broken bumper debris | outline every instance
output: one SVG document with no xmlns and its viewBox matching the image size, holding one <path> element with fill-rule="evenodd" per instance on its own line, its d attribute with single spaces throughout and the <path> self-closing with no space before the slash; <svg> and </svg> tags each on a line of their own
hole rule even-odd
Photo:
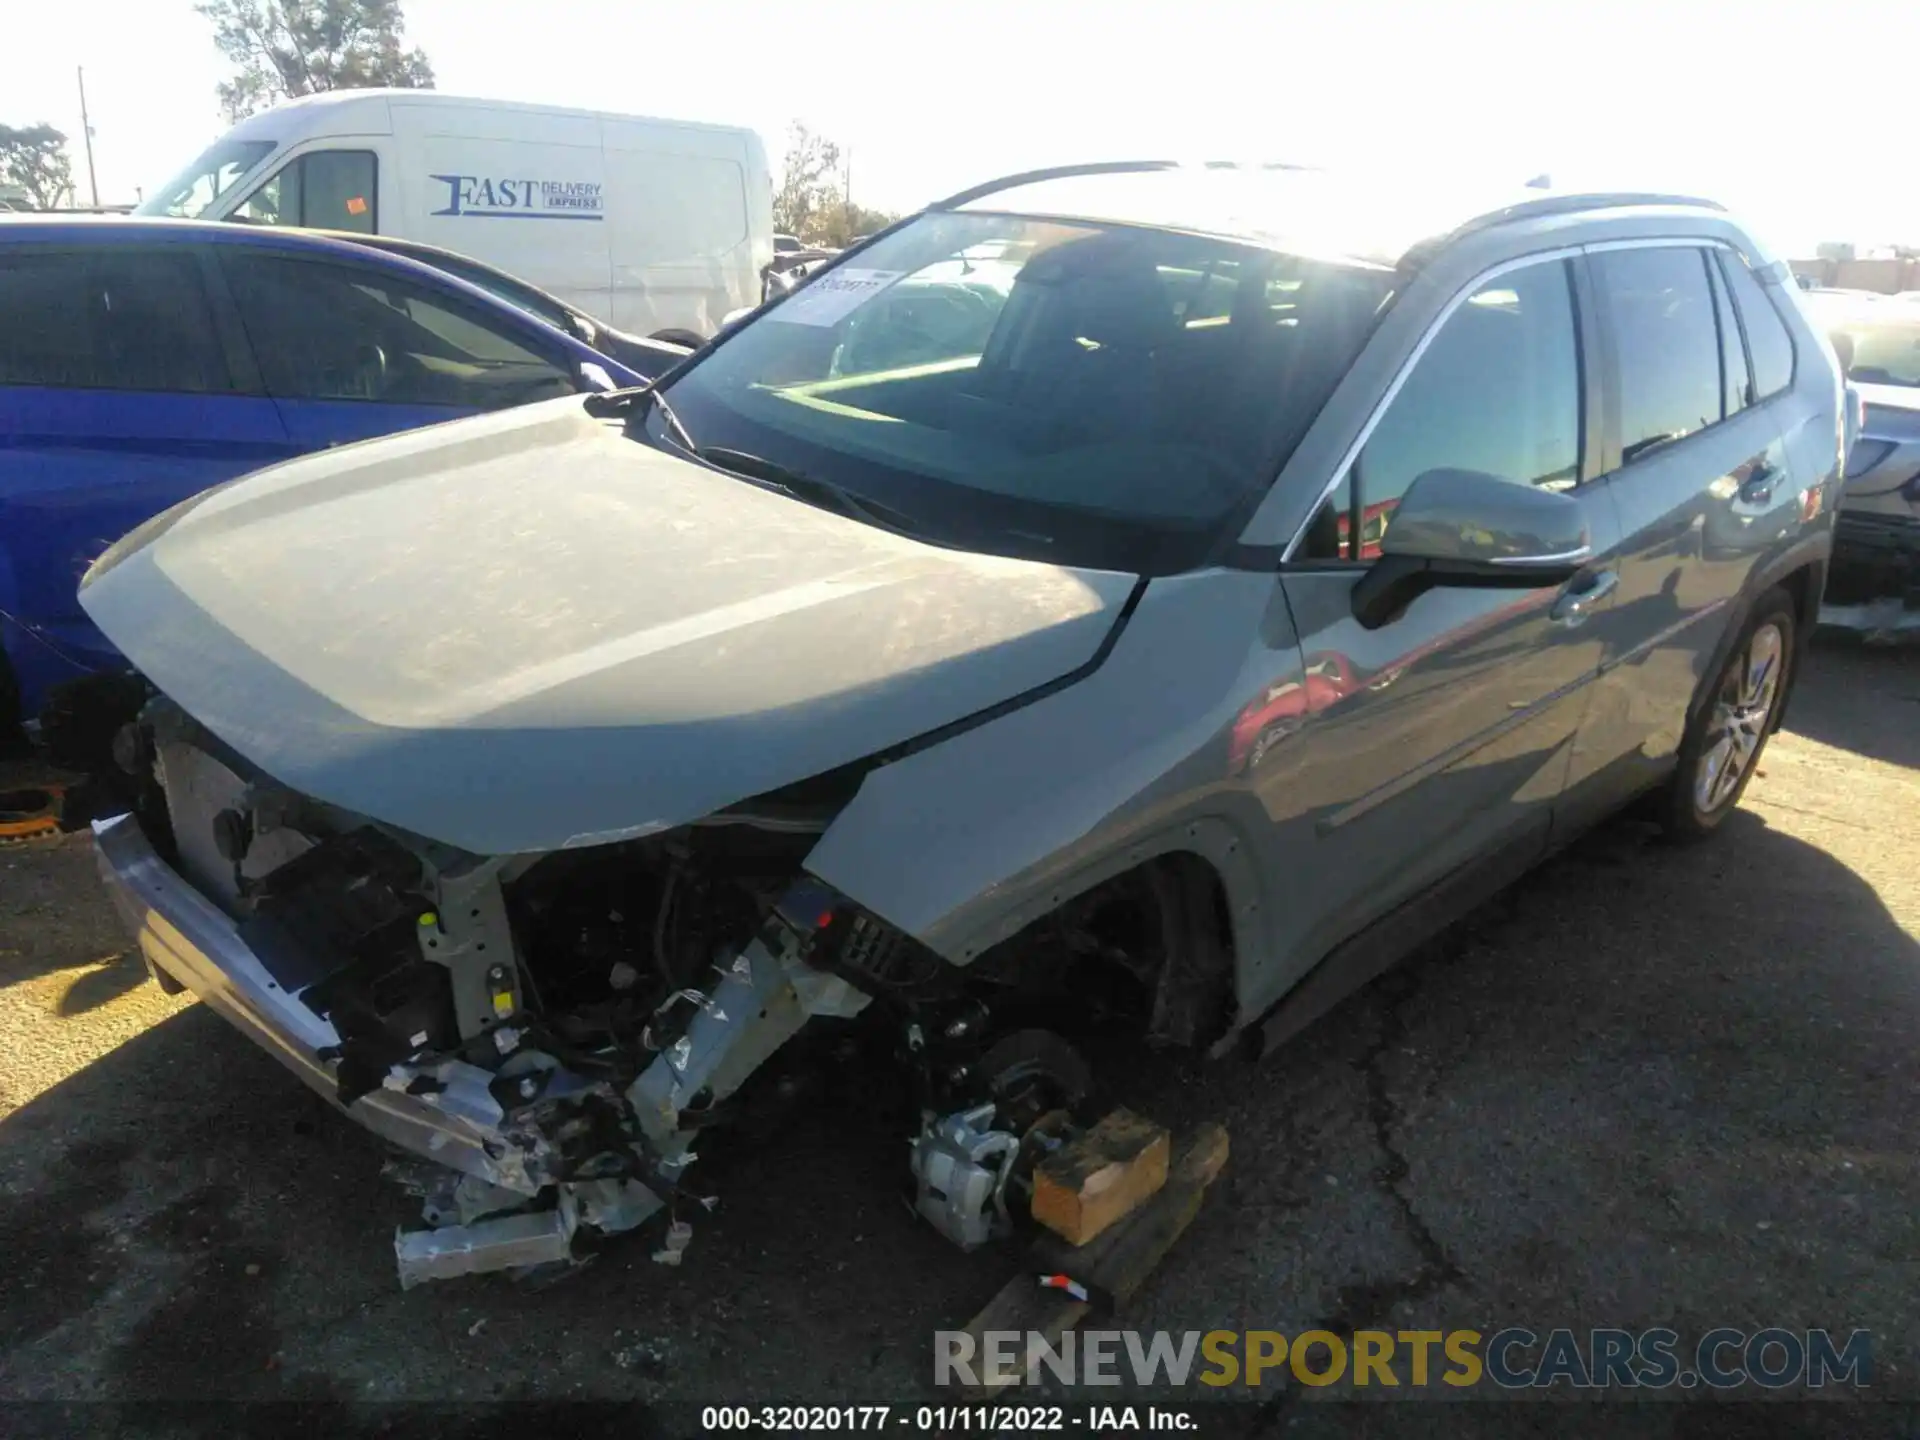
<svg viewBox="0 0 1920 1440">
<path fill-rule="evenodd" d="M 243 939 L 235 922 L 162 861 L 133 815 L 96 822 L 94 832 L 101 875 L 156 978 L 189 989 L 350 1117 L 384 1139 L 443 1170 L 419 1185 L 431 1229 L 396 1236 L 396 1257 L 402 1286 L 491 1270 L 519 1270 L 567 1261 L 579 1229 L 611 1234 L 633 1229 L 663 1208 L 695 1154 L 681 1112 L 723 1098 L 809 1017 L 824 1008 L 843 1014 L 863 1001 L 844 982 L 799 971 L 792 933 L 777 910 L 760 938 L 720 966 L 683 1032 L 622 1092 L 569 1073 L 545 1056 L 516 1077 L 454 1059 L 392 1064 L 380 1082 L 342 1103 L 339 1034 L 332 1023 L 287 992 Z M 610 1107 L 629 1125 L 629 1174 L 590 1174 L 568 1152 L 584 1127 L 603 1122 Z M 685 1221 L 674 1226 L 684 1250 Z"/>
</svg>

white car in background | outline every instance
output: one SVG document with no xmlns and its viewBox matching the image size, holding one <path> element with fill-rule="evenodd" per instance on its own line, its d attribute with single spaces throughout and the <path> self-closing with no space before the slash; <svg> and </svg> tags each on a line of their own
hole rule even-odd
<svg viewBox="0 0 1920 1440">
<path fill-rule="evenodd" d="M 1807 311 L 1827 333 L 1853 387 L 1865 402 L 1861 434 L 1851 447 L 1820 622 L 1859 631 L 1874 639 L 1920 633 L 1920 302 L 1920 291 L 1889 297 L 1813 293 L 1802 297 Z"/>
</svg>

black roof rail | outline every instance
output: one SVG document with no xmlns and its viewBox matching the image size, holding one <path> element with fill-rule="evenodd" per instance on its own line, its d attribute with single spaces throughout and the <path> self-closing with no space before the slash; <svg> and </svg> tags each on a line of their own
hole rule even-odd
<svg viewBox="0 0 1920 1440">
<path fill-rule="evenodd" d="M 1095 162 L 1044 168 L 1019 173 L 984 183 L 935 202 L 926 207 L 931 210 L 953 209 L 999 191 L 1049 180 L 1089 175 L 1150 172 L 1182 168 L 1185 162 L 1166 160 Z M 1198 165 L 1206 170 L 1246 170 L 1308 172 L 1321 170 L 1319 166 L 1281 161 L 1206 160 Z"/>
<path fill-rule="evenodd" d="M 1467 228 L 1510 220 L 1586 210 L 1652 206 L 1688 206 L 1724 211 L 1724 206 L 1705 198 L 1665 192 L 1629 192 L 1568 192 L 1519 201 L 1487 216 L 1468 222 Z"/>
<path fill-rule="evenodd" d="M 1107 174 L 1162 171 L 1180 168 L 1180 162 L 1169 160 L 1136 160 L 1097 162 L 1049 167 L 1022 172 L 980 184 L 934 202 L 925 208 L 932 210 L 951 210 L 999 191 L 1055 179 Z"/>
<path fill-rule="evenodd" d="M 1402 267 L 1417 268 L 1443 246 L 1471 234 L 1515 221 L 1595 210 L 1655 206 L 1686 206 L 1724 212 L 1725 207 L 1714 201 L 1700 197 L 1660 192 L 1566 192 L 1518 202 L 1478 216 L 1412 247 L 1402 259 Z"/>
</svg>

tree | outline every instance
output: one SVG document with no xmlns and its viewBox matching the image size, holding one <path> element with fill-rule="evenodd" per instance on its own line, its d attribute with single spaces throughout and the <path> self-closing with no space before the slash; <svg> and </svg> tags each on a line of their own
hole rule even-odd
<svg viewBox="0 0 1920 1440">
<path fill-rule="evenodd" d="M 867 236 L 893 223 L 900 217 L 895 214 L 862 206 L 856 203 L 835 203 L 830 207 L 820 227 L 820 243 L 829 248 L 842 249 L 858 238 Z"/>
<path fill-rule="evenodd" d="M 43 123 L 19 128 L 0 125 L 0 186 L 19 188 L 38 209 L 47 210 L 71 203 L 73 190 L 71 160 L 66 150 L 66 135 L 49 125 Z"/>
<path fill-rule="evenodd" d="M 783 164 L 781 182 L 772 206 L 776 232 L 793 235 L 812 244 L 820 240 L 832 210 L 840 206 L 844 188 L 840 147 L 797 120 L 789 126 L 787 150 Z"/>
<path fill-rule="evenodd" d="M 435 75 L 423 50 L 404 48 L 404 21 L 400 0 L 199 0 L 194 9 L 213 23 L 217 48 L 238 67 L 235 77 L 216 88 L 228 121 L 235 121 L 286 98 L 334 90 L 373 87 L 433 88 Z"/>
<path fill-rule="evenodd" d="M 827 248 L 843 248 L 857 237 L 867 235 L 893 222 L 897 216 L 851 203 L 844 154 L 840 146 L 796 120 L 789 127 L 788 147 L 773 208 L 775 231 Z"/>
</svg>

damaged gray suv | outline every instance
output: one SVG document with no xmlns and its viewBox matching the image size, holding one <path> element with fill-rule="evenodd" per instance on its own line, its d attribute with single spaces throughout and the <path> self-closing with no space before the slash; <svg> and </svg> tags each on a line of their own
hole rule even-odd
<svg viewBox="0 0 1920 1440">
<path fill-rule="evenodd" d="M 561 400 L 300 458 L 208 492 L 126 536 L 85 577 L 83 605 L 144 679 L 114 748 L 137 803 L 95 828 L 102 868 L 161 984 L 187 986 L 372 1131 L 446 1169 L 437 1226 L 398 1239 L 403 1281 L 565 1260 L 584 1237 L 634 1228 L 697 1182 L 694 1141 L 777 1095 L 797 1067 L 870 1038 L 898 1063 L 917 1212 L 966 1247 L 1007 1231 L 1035 1126 L 1087 1099 L 1113 1037 L 1224 1053 L 1278 1042 L 1599 816 L 1644 797 L 1678 835 L 1705 836 L 1735 807 L 1786 701 L 1821 595 L 1842 458 L 1842 380 L 1773 259 L 1713 204 L 1653 195 L 1535 196 L 1503 207 L 1422 213 L 1361 182 L 1304 170 L 1136 164 L 1035 172 L 953 196 L 845 254 L 649 389 Z"/>
</svg>

